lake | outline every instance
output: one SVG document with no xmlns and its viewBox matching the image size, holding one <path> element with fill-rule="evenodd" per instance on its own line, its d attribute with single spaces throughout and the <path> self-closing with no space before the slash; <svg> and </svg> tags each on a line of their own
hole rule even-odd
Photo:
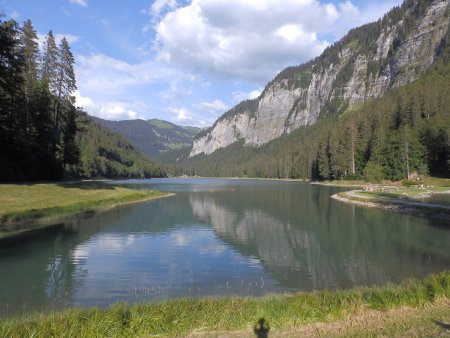
<svg viewBox="0 0 450 338">
<path fill-rule="evenodd" d="M 153 189 L 176 193 L 172 197 L 120 207 L 100 214 L 83 217 L 0 241 L 0 315 L 5 316 L 37 310 L 50 310 L 72 305 L 81 306 L 105 306 L 118 301 L 137 302 L 166 300 L 175 297 L 193 297 L 235 295 L 246 296 L 258 296 L 268 293 L 287 293 L 325 289 L 342 289 L 366 285 L 381 285 L 391 282 L 398 282 L 411 277 L 420 277 L 450 268 L 450 231 L 441 224 L 426 219 L 349 205 L 331 199 L 330 195 L 345 189 L 287 181 L 220 179 L 172 179 L 161 179 L 117 181 L 113 183 L 140 189 Z"/>
</svg>

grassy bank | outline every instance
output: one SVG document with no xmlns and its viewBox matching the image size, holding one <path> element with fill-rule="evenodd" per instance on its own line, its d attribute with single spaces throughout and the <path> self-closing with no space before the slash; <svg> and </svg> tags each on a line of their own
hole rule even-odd
<svg viewBox="0 0 450 338">
<path fill-rule="evenodd" d="M 426 190 L 412 187 L 393 189 L 386 188 L 381 191 L 351 191 L 341 192 L 332 196 L 335 199 L 344 202 L 366 207 L 382 209 L 391 211 L 439 220 L 450 223 L 450 204 L 444 201 L 439 202 L 427 201 L 426 198 L 432 196 L 433 193 L 448 193 L 448 191 L 439 187 L 435 188 L 430 188 Z"/>
<path fill-rule="evenodd" d="M 238 336 L 252 336 L 254 325 L 259 318 L 264 317 L 271 327 L 271 335 L 285 332 L 289 337 L 306 328 L 314 332 L 325 327 L 321 326 L 315 328 L 307 325 L 337 325 L 338 329 L 333 333 L 346 335 L 336 323 L 344 322 L 361 317 L 383 317 L 386 311 L 404 311 L 405 307 L 418 317 L 430 319 L 428 324 L 439 329 L 431 320 L 449 324 L 450 316 L 450 271 L 429 276 L 422 280 L 410 280 L 398 285 L 391 285 L 383 287 L 361 288 L 344 291 L 303 293 L 287 296 L 268 296 L 261 298 L 232 298 L 171 300 L 161 303 L 138 304 L 130 306 L 123 304 L 116 304 L 107 309 L 69 309 L 49 314 L 38 314 L 17 318 L 3 320 L 0 324 L 0 336 L 9 337 L 99 337 L 176 336 L 196 335 L 205 336 L 220 334 Z M 406 326 L 397 325 L 408 321 L 408 316 L 400 318 L 393 316 L 390 328 L 398 335 L 404 335 Z M 376 326 L 371 327 L 367 319 L 356 334 L 377 330 Z M 411 326 L 420 321 L 409 320 Z M 355 330 L 355 325 L 349 325 L 349 329 Z M 377 321 L 377 325 L 386 326 Z M 332 331 L 326 336 L 333 336 Z"/>
<path fill-rule="evenodd" d="M 156 198 L 163 197 L 169 195 L 158 191 L 138 190 L 134 190 L 116 186 L 102 182 L 96 181 L 79 181 L 81 182 L 60 183 L 18 184 L 0 184 L 0 230 L 6 231 L 5 229 L 32 222 L 61 218 L 80 213 L 96 211 L 117 205 Z"/>
<path fill-rule="evenodd" d="M 363 180 L 327 180 L 323 181 L 310 182 L 313 184 L 334 186 L 341 187 L 362 187 L 370 185 L 374 185 L 391 189 L 397 188 L 402 189 L 407 192 L 412 189 L 418 188 L 414 186 L 407 188 L 403 186 L 401 181 L 393 182 L 395 181 L 383 181 L 376 184 L 367 182 Z M 439 178 L 431 177 L 427 177 L 419 183 L 422 184 L 429 189 L 427 190 L 438 192 L 442 191 L 446 191 L 450 192 L 450 179 Z"/>
</svg>

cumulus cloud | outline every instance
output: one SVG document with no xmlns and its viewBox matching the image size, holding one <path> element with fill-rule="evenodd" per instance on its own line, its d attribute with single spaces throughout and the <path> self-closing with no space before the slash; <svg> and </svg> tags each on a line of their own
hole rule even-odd
<svg viewBox="0 0 450 338">
<path fill-rule="evenodd" d="M 83 7 L 87 7 L 87 1 L 85 0 L 70 0 L 70 3 L 78 5 Z"/>
<path fill-rule="evenodd" d="M 162 11 L 166 9 L 171 10 L 175 9 L 177 7 L 177 3 L 176 0 L 158 0 L 154 1 L 150 9 L 150 14 L 155 18 L 159 17 L 161 15 Z"/>
<path fill-rule="evenodd" d="M 341 35 L 364 20 L 375 19 L 383 13 L 378 12 L 364 13 L 349 1 L 344 1 L 338 4 L 326 3 L 316 0 L 287 0 L 283 1 L 261 0 L 255 1 L 233 0 L 194 0 L 183 7 L 177 7 L 175 1 L 160 0 L 153 3 L 152 10 L 153 15 L 160 15 L 162 7 L 169 6 L 170 10 L 163 15 L 155 25 L 156 37 L 154 46 L 157 50 L 159 59 L 181 67 L 187 67 L 195 71 L 203 71 L 231 78 L 237 78 L 249 81 L 258 81 L 271 79 L 278 71 L 289 65 L 300 64 L 318 55 L 337 35 Z M 319 36 L 328 36 L 328 40 Z"/>
<path fill-rule="evenodd" d="M 89 56 L 79 55 L 76 56 L 75 70 L 78 83 L 82 86 L 84 92 L 114 95 L 118 94 L 123 95 L 127 88 L 134 86 L 155 83 L 159 81 L 163 81 L 178 77 L 184 76 L 178 71 L 159 65 L 152 61 L 139 62 L 133 64 L 101 54 L 94 54 Z"/>
<path fill-rule="evenodd" d="M 141 102 L 120 102 L 116 101 L 104 102 L 94 102 L 94 100 L 89 97 L 83 96 L 78 90 L 74 92 L 74 96 L 76 100 L 76 105 L 82 108 L 91 115 L 94 116 L 109 120 L 123 120 L 136 119 L 140 118 L 144 119 L 143 115 L 137 112 L 147 111 L 148 107 Z"/>
</svg>

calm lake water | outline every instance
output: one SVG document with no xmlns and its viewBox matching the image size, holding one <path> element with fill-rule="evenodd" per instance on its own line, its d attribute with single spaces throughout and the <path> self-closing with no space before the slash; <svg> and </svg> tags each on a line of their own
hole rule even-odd
<svg viewBox="0 0 450 338">
<path fill-rule="evenodd" d="M 292 182 L 220 179 L 154 179 L 124 181 L 118 182 L 140 189 L 154 189 L 177 193 L 172 197 L 117 208 L 102 214 L 86 217 L 29 233 L 25 236 L 0 240 L 0 315 L 4 316 L 37 310 L 47 310 L 69 305 L 89 306 L 93 305 L 104 306 L 118 301 L 139 302 L 181 297 L 236 295 L 261 295 L 271 292 L 281 293 L 325 289 L 340 289 L 363 285 L 379 285 L 425 275 L 450 268 L 450 231 L 434 221 L 382 211 L 357 207 L 332 200 L 329 196 L 343 189 Z"/>
</svg>

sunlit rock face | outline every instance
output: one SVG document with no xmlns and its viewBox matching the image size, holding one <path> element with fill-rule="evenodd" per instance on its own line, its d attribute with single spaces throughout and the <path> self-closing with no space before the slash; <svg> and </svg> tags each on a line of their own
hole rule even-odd
<svg viewBox="0 0 450 338">
<path fill-rule="evenodd" d="M 380 97 L 390 88 L 404 85 L 412 81 L 432 64 L 438 55 L 439 47 L 449 28 L 449 0 L 433 0 L 421 17 L 416 20 L 414 28 L 400 43 L 398 39 L 405 18 L 395 22 L 390 22 L 375 36 L 367 37 L 372 42 L 364 48 L 357 38 L 346 44 L 338 43 L 316 59 L 305 65 L 286 69 L 267 85 L 259 98 L 237 106 L 219 118 L 211 128 L 194 139 L 190 157 L 202 154 L 208 155 L 219 149 L 224 148 L 242 139 L 245 144 L 260 145 L 303 126 L 314 124 L 322 114 L 339 113 L 352 108 L 370 98 Z M 332 52 L 337 57 L 327 58 Z"/>
</svg>

